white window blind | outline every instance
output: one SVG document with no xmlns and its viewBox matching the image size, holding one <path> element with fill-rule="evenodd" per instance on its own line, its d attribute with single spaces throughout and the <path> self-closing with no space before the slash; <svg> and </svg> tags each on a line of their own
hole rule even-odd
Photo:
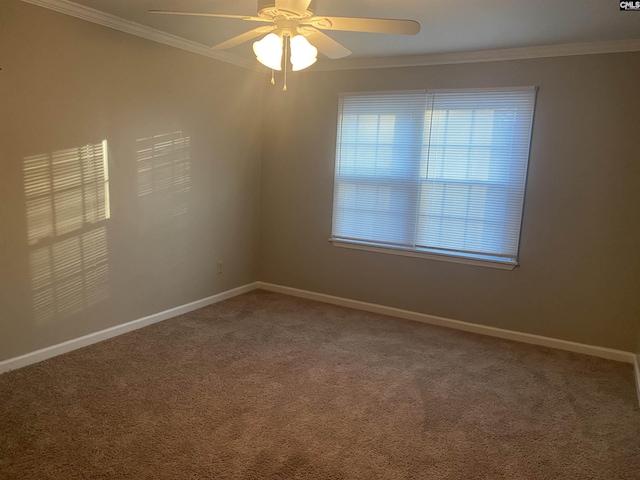
<svg viewBox="0 0 640 480">
<path fill-rule="evenodd" d="M 340 97 L 335 178 L 332 241 L 471 258 L 495 262 L 516 263 L 536 90 L 529 87 L 520 89 L 349 95 Z"/>
</svg>

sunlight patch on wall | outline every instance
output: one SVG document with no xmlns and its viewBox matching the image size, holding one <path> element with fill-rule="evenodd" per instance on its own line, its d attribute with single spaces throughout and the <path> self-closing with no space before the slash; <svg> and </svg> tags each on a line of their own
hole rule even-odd
<svg viewBox="0 0 640 480">
<path fill-rule="evenodd" d="M 35 325 L 43 325 L 57 318 L 66 318 L 109 298 L 108 282 L 107 231 L 105 223 L 110 217 L 108 161 L 108 150 L 106 140 L 99 143 L 25 158 L 23 163 L 27 214 L 27 236 L 30 247 L 29 257 L 33 298 Z"/>
<path fill-rule="evenodd" d="M 188 255 L 188 221 L 191 173 L 190 154 L 191 142 L 189 136 L 184 136 L 181 131 L 142 138 L 137 140 L 137 171 L 139 206 L 139 231 L 145 244 L 150 246 L 145 252 L 150 262 L 155 263 L 159 273 L 170 270 L 172 266 L 184 263 Z"/>
<path fill-rule="evenodd" d="M 159 225 L 166 226 L 167 222 L 175 223 L 186 222 L 186 216 L 188 209 L 188 196 L 190 189 L 190 137 L 183 137 L 182 132 L 175 132 L 137 140 L 138 184 L 138 192 L 141 210 L 143 214 L 140 225 L 140 232 L 146 232 Z"/>
</svg>

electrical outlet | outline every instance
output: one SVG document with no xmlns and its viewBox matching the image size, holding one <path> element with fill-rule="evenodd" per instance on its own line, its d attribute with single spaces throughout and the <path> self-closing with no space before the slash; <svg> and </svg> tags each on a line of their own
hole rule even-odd
<svg viewBox="0 0 640 480">
<path fill-rule="evenodd" d="M 216 270 L 217 274 L 222 274 L 223 272 L 223 262 L 219 261 L 218 260 Z"/>
</svg>

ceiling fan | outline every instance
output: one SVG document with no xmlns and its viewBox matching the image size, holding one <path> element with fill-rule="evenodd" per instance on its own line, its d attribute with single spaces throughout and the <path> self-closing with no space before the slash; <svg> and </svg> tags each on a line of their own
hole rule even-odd
<svg viewBox="0 0 640 480">
<path fill-rule="evenodd" d="M 261 36 L 266 35 L 263 39 L 254 43 L 253 47 L 257 60 L 273 70 L 282 70 L 283 48 L 286 68 L 287 49 L 291 51 L 290 61 L 293 71 L 304 69 L 316 62 L 318 50 L 330 59 L 338 59 L 350 55 L 351 51 L 320 30 L 331 30 L 410 35 L 418 34 L 421 28 L 418 22 L 411 20 L 315 16 L 317 0 L 257 0 L 257 16 L 251 16 L 159 10 L 150 10 L 150 13 L 172 15 L 198 16 L 237 19 L 246 21 L 270 24 L 264 26 L 260 26 L 212 47 L 214 49 L 228 49 Z"/>
</svg>

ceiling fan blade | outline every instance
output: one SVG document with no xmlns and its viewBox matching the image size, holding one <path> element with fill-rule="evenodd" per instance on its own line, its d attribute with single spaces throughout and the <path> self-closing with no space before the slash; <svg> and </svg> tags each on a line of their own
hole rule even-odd
<svg viewBox="0 0 640 480">
<path fill-rule="evenodd" d="M 304 21 L 303 23 L 324 30 L 334 30 L 391 34 L 412 35 L 419 33 L 421 28 L 418 22 L 411 20 L 383 19 L 371 18 L 329 17 L 322 17 L 316 16 Z"/>
<path fill-rule="evenodd" d="M 232 38 L 213 47 L 212 48 L 217 50 L 228 49 L 236 46 L 245 42 L 253 39 L 265 34 L 271 32 L 277 28 L 274 24 L 273 26 L 265 26 L 254 29 Z"/>
<path fill-rule="evenodd" d="M 299 27 L 297 31 L 301 34 L 324 55 L 331 59 L 336 59 L 345 57 L 351 54 L 351 51 L 327 35 L 312 27 L 307 26 L 305 27 Z"/>
<path fill-rule="evenodd" d="M 194 12 L 172 11 L 160 10 L 148 10 L 149 13 L 169 15 L 196 16 L 212 17 L 237 19 L 249 21 L 261 22 L 270 23 L 271 20 L 259 17 L 249 16 L 236 15 L 222 14 L 206 13 Z"/>
<path fill-rule="evenodd" d="M 303 15 L 307 10 L 312 0 L 275 0 L 275 6 L 277 9 L 298 15 Z"/>
</svg>

